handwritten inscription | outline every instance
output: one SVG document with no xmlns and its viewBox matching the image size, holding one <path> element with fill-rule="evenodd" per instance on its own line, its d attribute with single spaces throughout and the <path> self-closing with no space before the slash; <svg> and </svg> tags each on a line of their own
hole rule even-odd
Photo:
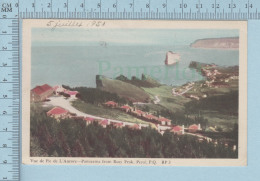
<svg viewBox="0 0 260 181">
<path fill-rule="evenodd" d="M 83 21 L 73 20 L 51 20 L 47 22 L 46 26 L 51 28 L 52 32 L 53 31 L 57 28 L 68 27 L 74 27 L 78 28 L 83 27 L 101 27 L 105 26 L 106 22 L 104 21 L 98 21 L 94 20 L 92 21 L 88 21 L 87 23 Z"/>
</svg>

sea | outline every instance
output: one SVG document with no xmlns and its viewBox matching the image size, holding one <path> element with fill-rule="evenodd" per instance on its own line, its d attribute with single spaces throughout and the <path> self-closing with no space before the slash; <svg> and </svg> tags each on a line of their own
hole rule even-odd
<svg viewBox="0 0 260 181">
<path fill-rule="evenodd" d="M 103 75 L 110 78 L 115 78 L 120 75 L 123 75 L 129 78 L 133 76 L 140 78 L 142 74 L 148 75 L 164 84 L 175 86 L 181 85 L 190 82 L 204 79 L 196 70 L 188 68 L 191 61 L 196 61 L 204 63 L 214 64 L 224 66 L 233 66 L 239 64 L 239 50 L 205 49 L 192 48 L 189 46 L 148 46 L 142 45 L 136 46 L 132 45 L 124 46 L 107 46 L 103 44 L 99 46 L 32 46 L 31 67 L 31 86 L 33 87 L 47 83 L 52 86 L 57 85 L 68 85 L 72 87 L 84 86 L 85 87 L 96 87 L 96 75 Z M 180 54 L 181 58 L 177 64 L 168 66 L 164 64 L 167 51 L 171 51 Z"/>
</svg>

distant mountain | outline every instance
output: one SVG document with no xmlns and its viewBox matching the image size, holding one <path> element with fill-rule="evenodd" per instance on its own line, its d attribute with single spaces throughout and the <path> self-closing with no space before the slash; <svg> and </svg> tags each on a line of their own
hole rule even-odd
<svg viewBox="0 0 260 181">
<path fill-rule="evenodd" d="M 125 80 L 111 79 L 101 75 L 97 75 L 96 78 L 96 82 L 97 88 L 108 92 L 115 93 L 119 96 L 128 99 L 129 101 L 136 102 L 149 102 L 150 100 L 150 95 L 147 93 L 141 88 L 137 86 L 127 82 L 125 82 Z M 122 79 L 126 79 L 125 78 L 121 76 L 120 78 Z"/>
<path fill-rule="evenodd" d="M 215 49 L 239 49 L 239 37 L 227 37 L 223 38 L 215 38 L 201 39 L 197 40 L 189 45 L 193 48 L 198 48 Z"/>
</svg>

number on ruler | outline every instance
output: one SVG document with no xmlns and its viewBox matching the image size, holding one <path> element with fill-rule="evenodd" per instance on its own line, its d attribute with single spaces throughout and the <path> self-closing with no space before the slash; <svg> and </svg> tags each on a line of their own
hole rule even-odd
<svg viewBox="0 0 260 181">
<path fill-rule="evenodd" d="M 7 98 L 7 95 L 3 95 L 3 98 Z"/>
<path fill-rule="evenodd" d="M 4 127 L 3 131 L 7 131 L 9 129 L 5 128 Z"/>
<path fill-rule="evenodd" d="M 187 4 L 185 2 L 184 4 L 180 4 L 180 8 L 187 8 Z"/>
<path fill-rule="evenodd" d="M 47 8 L 50 8 L 51 7 L 51 3 L 48 3 Z"/>
<path fill-rule="evenodd" d="M 7 148 L 7 144 L 3 144 L 3 148 Z"/>
<path fill-rule="evenodd" d="M 101 8 L 101 3 L 98 3 L 97 6 L 97 8 Z"/>
<path fill-rule="evenodd" d="M 3 111 L 4 116 L 6 113 L 7 115 L 7 111 Z"/>
<path fill-rule="evenodd" d="M 203 7 L 202 4 L 196 4 L 196 8 L 198 9 Z"/>
<path fill-rule="evenodd" d="M 3 180 L 7 180 L 7 177 L 3 177 Z"/>
<path fill-rule="evenodd" d="M 163 3 L 162 6 L 164 8 L 166 8 L 167 4 L 165 3 Z"/>
<path fill-rule="evenodd" d="M 67 8 L 67 3 L 64 3 L 64 8 Z"/>
<path fill-rule="evenodd" d="M 130 8 L 132 8 L 133 7 L 133 3 L 129 3 Z"/>
<path fill-rule="evenodd" d="M 7 164 L 7 160 L 5 160 L 4 159 L 3 164 Z"/>
<path fill-rule="evenodd" d="M 253 8 L 253 4 L 245 4 L 245 8 L 249 8 L 247 7 L 252 8 Z"/>
<path fill-rule="evenodd" d="M 84 8 L 84 3 L 81 3 L 80 6 L 82 8 Z"/>
<path fill-rule="evenodd" d="M 32 3 L 32 7 L 35 8 L 35 3 Z"/>
<path fill-rule="evenodd" d="M 146 5 L 146 8 L 150 8 L 150 4 L 148 2 Z"/>
<path fill-rule="evenodd" d="M 5 78 L 4 77 L 3 82 L 6 82 L 8 80 Z"/>
<path fill-rule="evenodd" d="M 2 47 L 3 52 L 5 50 L 7 50 L 7 47 Z"/>
<path fill-rule="evenodd" d="M 229 8 L 236 8 L 236 4 L 229 4 Z"/>
<path fill-rule="evenodd" d="M 218 4 L 212 4 L 212 8 L 220 8 L 220 5 Z"/>
<path fill-rule="evenodd" d="M 116 8 L 117 6 L 117 4 L 115 2 L 113 5 L 113 8 Z"/>
<path fill-rule="evenodd" d="M 2 63 L 3 67 L 7 66 L 7 63 Z"/>
</svg>

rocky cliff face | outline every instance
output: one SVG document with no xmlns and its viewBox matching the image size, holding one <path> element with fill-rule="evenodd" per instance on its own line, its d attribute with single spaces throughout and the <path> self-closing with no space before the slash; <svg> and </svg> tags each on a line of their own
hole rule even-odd
<svg viewBox="0 0 260 181">
<path fill-rule="evenodd" d="M 100 75 L 96 75 L 96 84 L 97 88 L 102 88 L 103 86 L 102 79 L 105 78 L 104 76 Z"/>
<path fill-rule="evenodd" d="M 197 40 L 190 45 L 193 48 L 200 48 L 217 49 L 239 49 L 239 38 L 237 37 L 231 37 L 229 38 L 217 38 L 201 39 Z"/>
</svg>

